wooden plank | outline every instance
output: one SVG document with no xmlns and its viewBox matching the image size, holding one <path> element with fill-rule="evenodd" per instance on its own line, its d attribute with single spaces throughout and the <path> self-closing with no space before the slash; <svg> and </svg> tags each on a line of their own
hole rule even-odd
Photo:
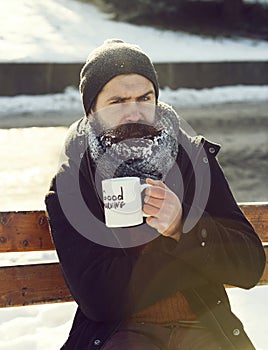
<svg viewBox="0 0 268 350">
<path fill-rule="evenodd" d="M 51 263 L 49 264 L 44 264 L 20 266 L 4 267 L 0 268 L 0 307 L 4 307 L 30 305 L 46 303 L 52 303 L 69 301 L 73 300 L 69 290 L 63 278 L 59 263 Z M 263 285 L 268 284 L 268 246 L 265 247 L 266 257 L 267 257 L 265 270 L 261 279 L 257 285 Z M 227 284 L 226 287 L 230 287 Z"/>
<path fill-rule="evenodd" d="M 51 240 L 48 222 L 46 215 L 44 211 L 31 211 L 27 212 L 0 212 L 0 252 L 22 252 L 42 250 L 54 250 L 55 248 Z"/>
<path fill-rule="evenodd" d="M 59 263 L 52 263 L 50 264 L 44 264 L 20 266 L 6 267 L 0 268 L 0 307 L 31 305 L 43 303 L 49 303 L 67 301 L 71 301 L 72 298 L 63 278 Z"/>
<path fill-rule="evenodd" d="M 268 203 L 257 203 L 251 202 L 253 203 L 244 204 L 240 204 L 240 207 L 244 214 L 251 223 L 255 230 L 256 231 L 263 242 L 268 242 Z"/>
<path fill-rule="evenodd" d="M 33 211 L 29 212 L 0 212 L 0 252 L 12 252 L 44 250 L 53 250 L 55 248 L 51 240 L 47 218 L 44 211 Z M 251 203 L 249 204 L 241 204 L 240 207 L 259 235 L 263 242 L 268 242 L 268 203 Z"/>
</svg>

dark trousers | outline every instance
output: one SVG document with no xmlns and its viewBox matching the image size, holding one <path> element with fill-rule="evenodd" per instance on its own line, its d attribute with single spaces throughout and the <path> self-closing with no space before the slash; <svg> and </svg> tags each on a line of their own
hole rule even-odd
<svg viewBox="0 0 268 350">
<path fill-rule="evenodd" d="M 165 327 L 153 324 L 137 323 L 126 323 L 121 326 L 107 341 L 102 348 L 102 350 L 218 350 L 222 349 L 217 341 L 207 329 L 199 328 L 189 328 L 176 326 L 172 327 Z"/>
</svg>

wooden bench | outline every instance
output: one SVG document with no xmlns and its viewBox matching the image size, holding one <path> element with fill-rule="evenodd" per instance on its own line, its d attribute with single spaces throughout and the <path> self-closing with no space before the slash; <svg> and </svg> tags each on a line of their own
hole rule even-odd
<svg viewBox="0 0 268 350">
<path fill-rule="evenodd" d="M 52 263 L 45 263 L 37 264 L 14 266 L 4 266 L 0 267 L 0 307 L 18 306 L 45 303 L 73 301 L 73 300 L 62 276 L 61 270 L 58 262 Z M 0 253 L 15 252 L 49 251 L 56 250 L 51 239 L 47 218 L 44 211 L 29 211 L 27 212 L 0 212 Z M 259 235 L 264 245 L 267 259 L 264 273 L 258 285 L 268 284 L 268 203 L 248 203 L 239 205 Z"/>
</svg>

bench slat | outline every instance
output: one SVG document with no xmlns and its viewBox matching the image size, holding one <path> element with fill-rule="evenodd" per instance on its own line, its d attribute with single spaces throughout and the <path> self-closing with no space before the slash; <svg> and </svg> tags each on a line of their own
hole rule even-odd
<svg viewBox="0 0 268 350">
<path fill-rule="evenodd" d="M 50 264 L 44 264 L 20 266 L 4 267 L 0 268 L 0 307 L 20 306 L 67 301 L 71 301 L 73 300 L 68 288 L 63 278 L 59 263 L 52 263 Z M 264 285 L 268 284 L 268 245 L 265 249 L 267 259 L 266 263 L 266 267 L 262 277 L 258 284 L 259 285 Z M 227 285 L 226 287 L 231 287 Z"/>
<path fill-rule="evenodd" d="M 44 211 L 34 211 L 30 212 L 0 212 L 0 252 L 20 252 L 35 251 L 54 250 L 55 248 L 51 239 L 47 218 Z M 268 242 L 268 203 L 252 204 L 241 204 L 240 207 L 248 219 L 252 224 L 263 242 Z"/>
<path fill-rule="evenodd" d="M 262 242 L 268 242 L 268 203 L 252 203 L 248 204 L 240 204 L 240 208 L 244 214 L 251 223 L 255 230 L 258 234 Z"/>
<path fill-rule="evenodd" d="M 55 248 L 52 242 L 49 230 L 48 221 L 44 211 L 33 211 L 29 212 L 4 212 L 0 213 L 0 252 L 20 252 L 35 251 L 54 250 Z"/>
<path fill-rule="evenodd" d="M 30 305 L 44 303 L 49 303 L 73 300 L 63 278 L 59 263 L 52 263 L 50 264 L 44 264 L 20 266 L 4 267 L 0 268 L 0 307 Z"/>
</svg>

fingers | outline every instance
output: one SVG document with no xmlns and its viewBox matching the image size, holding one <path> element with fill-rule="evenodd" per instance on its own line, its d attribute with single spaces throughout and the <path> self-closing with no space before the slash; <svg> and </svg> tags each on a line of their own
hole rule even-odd
<svg viewBox="0 0 268 350">
<path fill-rule="evenodd" d="M 161 181 L 149 179 L 146 179 L 146 182 L 153 186 L 146 188 L 145 193 L 146 195 L 144 201 L 145 203 L 143 209 L 145 213 L 150 216 L 146 220 L 147 224 L 158 231 L 159 233 L 173 238 L 178 240 L 178 229 L 181 219 L 181 203 L 177 195 L 173 192 Z"/>
<path fill-rule="evenodd" d="M 145 192 L 146 196 L 160 199 L 164 199 L 166 196 L 167 190 L 169 190 L 168 188 L 162 181 L 154 180 L 147 178 L 145 182 L 153 186 L 146 188 Z"/>
<path fill-rule="evenodd" d="M 159 213 L 159 210 L 161 209 L 151 206 L 145 204 L 143 207 L 143 210 L 146 215 L 157 217 Z"/>
<path fill-rule="evenodd" d="M 146 214 L 153 216 L 160 216 L 160 214 L 163 216 L 168 216 L 170 212 L 174 211 L 174 195 L 170 192 L 171 193 L 166 193 L 166 194 L 162 199 L 146 196 L 144 199 L 144 203 L 143 209 Z M 159 211 L 163 210 L 162 211 L 162 212 Z"/>
<path fill-rule="evenodd" d="M 159 221 L 159 219 L 154 217 L 148 217 L 146 220 L 147 224 L 151 227 L 155 229 L 161 234 L 167 230 L 168 228 L 168 227 L 167 223 Z"/>
<path fill-rule="evenodd" d="M 152 186 L 145 189 L 144 207 L 143 209 L 146 214 L 153 216 L 159 216 L 160 210 L 161 208 L 165 212 L 173 209 L 174 198 L 175 194 L 171 191 L 168 188 L 162 181 L 158 181 L 149 179 L 148 178 L 146 182 L 151 184 Z M 164 214 L 162 211 L 162 215 Z"/>
<path fill-rule="evenodd" d="M 152 206 L 158 208 L 160 208 L 163 202 L 162 197 L 161 199 L 159 198 L 154 198 L 156 197 L 146 195 L 144 199 L 145 206 L 147 203 L 147 206 Z"/>
</svg>

